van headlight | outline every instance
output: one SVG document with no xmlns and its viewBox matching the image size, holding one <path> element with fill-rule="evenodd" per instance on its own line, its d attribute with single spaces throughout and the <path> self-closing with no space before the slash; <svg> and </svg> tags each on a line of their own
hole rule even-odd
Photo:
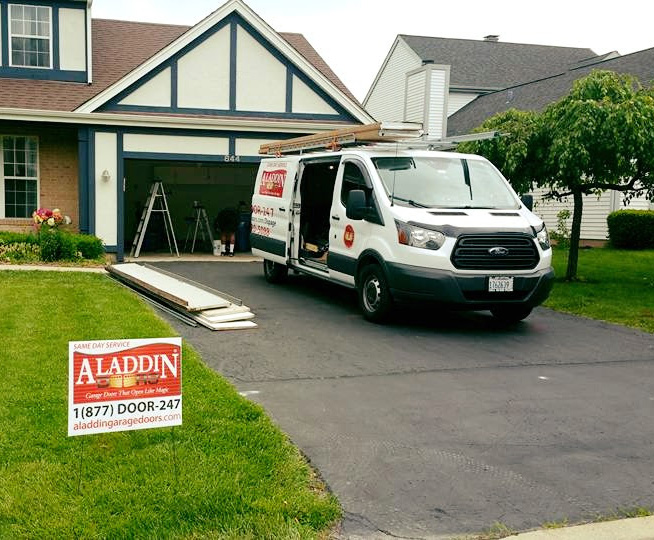
<svg viewBox="0 0 654 540">
<path fill-rule="evenodd" d="M 438 250 L 444 243 L 446 238 L 443 232 L 422 228 L 395 220 L 398 233 L 398 240 L 400 244 L 421 248 L 433 250 Z"/>
<path fill-rule="evenodd" d="M 543 223 L 542 228 L 537 232 L 536 237 L 542 249 L 546 250 L 550 248 L 550 242 L 549 235 L 545 223 Z"/>
</svg>

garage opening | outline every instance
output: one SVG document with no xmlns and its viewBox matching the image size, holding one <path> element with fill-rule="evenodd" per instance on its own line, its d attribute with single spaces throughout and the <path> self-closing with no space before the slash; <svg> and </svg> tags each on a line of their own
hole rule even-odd
<svg viewBox="0 0 654 540">
<path fill-rule="evenodd" d="M 258 163 L 222 163 L 125 159 L 124 239 L 125 251 L 129 254 L 152 182 L 163 182 L 175 234 L 180 253 L 213 253 L 213 248 L 207 234 L 197 234 L 195 244 L 193 240 L 198 208 L 205 209 L 215 240 L 221 237 L 216 221 L 219 212 L 226 208 L 236 209 L 238 216 L 235 247 L 237 252 L 249 252 L 250 212 L 251 199 L 258 167 Z M 156 253 L 169 251 L 162 213 L 153 213 L 143 240 L 142 253 Z"/>
</svg>

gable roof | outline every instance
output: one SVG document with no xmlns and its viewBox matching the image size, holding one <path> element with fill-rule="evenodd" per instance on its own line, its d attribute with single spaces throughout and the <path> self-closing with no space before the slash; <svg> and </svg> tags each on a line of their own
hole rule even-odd
<svg viewBox="0 0 654 540">
<path fill-rule="evenodd" d="M 39 80 L 0 78 L 0 108 L 7 108 L 62 111 L 73 111 L 117 82 L 143 63 L 187 32 L 192 28 L 188 26 L 98 19 L 92 19 L 93 84 Z M 358 104 L 356 99 L 301 33 L 278 33 L 287 43 L 351 100 Z"/>
<path fill-rule="evenodd" d="M 489 117 L 512 108 L 520 110 L 541 111 L 548 105 L 564 97 L 571 89 L 574 81 L 587 75 L 593 70 L 601 69 L 614 71 L 621 74 L 629 74 L 637 77 L 644 86 L 654 83 L 654 48 L 573 68 L 553 76 L 506 88 L 502 90 L 480 96 L 448 118 L 448 136 L 468 134 Z"/>
<path fill-rule="evenodd" d="M 574 64 L 597 56 L 591 49 L 524 44 L 502 42 L 418 36 L 400 34 L 400 38 L 424 61 L 432 61 L 436 64 L 450 65 L 450 88 L 466 88 L 482 90 L 495 90 L 556 73 Z"/>
<path fill-rule="evenodd" d="M 360 121 L 367 122 L 372 119 L 356 100 L 341 91 L 337 84 L 324 73 L 303 54 L 297 50 L 241 0 L 228 0 L 227 2 L 165 47 L 150 57 L 121 79 L 110 86 L 76 109 L 77 112 L 88 113 L 96 110 L 138 81 L 162 65 L 168 60 L 208 32 L 216 25 L 231 15 L 236 15 L 247 23 L 280 54 L 297 67 L 323 91 L 327 92 L 333 100 L 353 117 Z M 304 51 L 311 58 L 319 57 L 316 52 Z M 308 45 L 307 40 L 302 40 L 302 45 Z M 296 44 L 301 43 L 299 39 L 295 39 Z"/>
</svg>

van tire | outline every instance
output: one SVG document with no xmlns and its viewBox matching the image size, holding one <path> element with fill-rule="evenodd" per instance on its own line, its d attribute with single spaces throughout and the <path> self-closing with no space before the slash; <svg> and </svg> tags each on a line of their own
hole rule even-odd
<svg viewBox="0 0 654 540">
<path fill-rule="evenodd" d="M 263 264 L 264 276 L 267 282 L 275 284 L 284 282 L 286 280 L 288 273 L 288 267 L 284 265 L 265 259 L 264 258 Z"/>
<path fill-rule="evenodd" d="M 369 264 L 361 270 L 358 281 L 357 286 L 359 305 L 365 318 L 369 321 L 379 323 L 385 321 L 388 317 L 393 306 L 393 302 L 392 298 L 386 277 L 381 267 L 377 264 Z"/>
<path fill-rule="evenodd" d="M 514 324 L 519 322 L 528 317 L 532 311 L 533 307 L 523 306 L 502 306 L 491 309 L 491 312 L 495 319 L 504 324 Z"/>
</svg>

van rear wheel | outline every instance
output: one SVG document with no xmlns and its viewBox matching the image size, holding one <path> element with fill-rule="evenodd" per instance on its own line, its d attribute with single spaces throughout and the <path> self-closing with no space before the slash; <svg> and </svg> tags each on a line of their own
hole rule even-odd
<svg viewBox="0 0 654 540">
<path fill-rule="evenodd" d="M 393 306 L 393 302 L 386 277 L 381 267 L 376 264 L 370 264 L 362 269 L 357 286 L 359 304 L 365 318 L 372 322 L 382 322 L 387 319 Z"/>
<path fill-rule="evenodd" d="M 529 316 L 532 311 L 532 307 L 522 306 L 501 306 L 490 310 L 492 314 L 499 322 L 506 324 L 513 324 L 521 321 Z"/>
<path fill-rule="evenodd" d="M 268 260 L 264 259 L 263 264 L 264 276 L 267 282 L 272 283 L 279 283 L 284 282 L 288 274 L 288 267 L 284 265 Z"/>
</svg>

